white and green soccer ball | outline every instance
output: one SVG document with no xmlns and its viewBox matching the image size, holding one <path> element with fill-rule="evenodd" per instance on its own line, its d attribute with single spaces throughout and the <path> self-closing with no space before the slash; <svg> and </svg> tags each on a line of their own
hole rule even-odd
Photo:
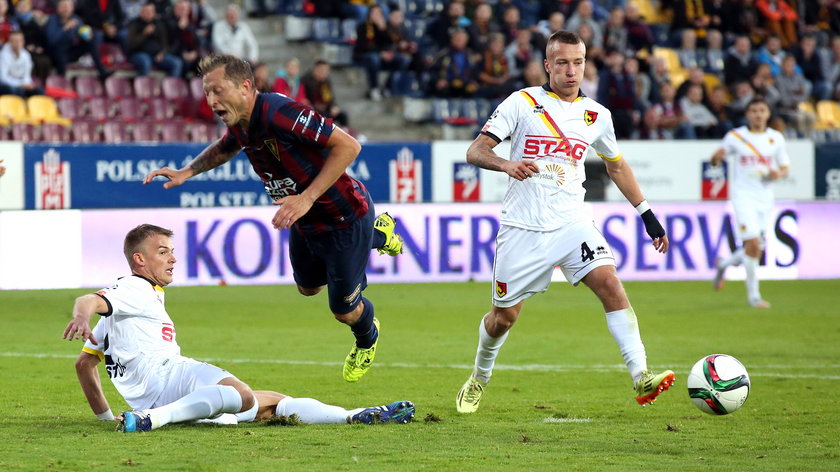
<svg viewBox="0 0 840 472">
<path fill-rule="evenodd" d="M 743 364 L 733 357 L 725 354 L 712 354 L 701 359 L 692 367 L 687 380 L 687 385 L 690 398 L 697 408 L 706 413 L 716 415 L 724 415 L 732 413 L 740 408 L 747 399 L 750 389 L 750 382 L 749 375 Z"/>
</svg>

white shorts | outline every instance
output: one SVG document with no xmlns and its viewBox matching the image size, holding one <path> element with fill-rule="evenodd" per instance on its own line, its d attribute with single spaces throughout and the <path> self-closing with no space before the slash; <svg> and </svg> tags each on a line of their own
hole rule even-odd
<svg viewBox="0 0 840 472">
<path fill-rule="evenodd" d="M 772 201 L 764 202 L 754 199 L 746 198 L 732 199 L 732 204 L 734 209 L 738 235 L 742 242 L 756 238 L 763 238 L 766 228 L 769 226 L 772 215 L 773 205 Z"/>
<path fill-rule="evenodd" d="M 156 408 L 173 402 L 183 397 L 201 387 L 218 384 L 222 379 L 236 377 L 229 372 L 216 366 L 187 357 L 180 356 L 171 359 L 161 367 L 160 376 L 164 378 L 164 387 L 152 405 L 138 408 L 132 405 L 134 409 Z"/>
<path fill-rule="evenodd" d="M 581 221 L 567 225 L 560 229 L 547 232 L 533 231 L 510 226 L 502 225 L 496 239 L 496 253 L 494 265 L 493 305 L 499 307 L 510 307 L 537 293 L 544 292 L 548 287 L 555 267 L 559 266 L 567 280 L 575 286 L 590 272 L 597 267 L 608 265 L 615 266 L 615 259 L 605 239 L 591 221 Z"/>
</svg>

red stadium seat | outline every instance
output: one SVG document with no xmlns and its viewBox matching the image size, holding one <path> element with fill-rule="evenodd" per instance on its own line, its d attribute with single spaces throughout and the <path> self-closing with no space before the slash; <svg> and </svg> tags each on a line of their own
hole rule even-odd
<svg viewBox="0 0 840 472">
<path fill-rule="evenodd" d="M 122 122 L 132 122 L 144 117 L 143 108 L 142 104 L 136 97 L 130 96 L 121 99 L 117 104 L 117 115 Z"/>
<path fill-rule="evenodd" d="M 168 121 L 176 115 L 175 110 L 177 105 L 162 97 L 152 97 L 149 102 L 148 116 L 152 119 L 158 121 Z"/>
<path fill-rule="evenodd" d="M 156 123 L 149 121 L 138 121 L 132 125 L 132 133 L 133 141 L 138 142 L 156 142 L 160 141 L 159 135 Z"/>
<path fill-rule="evenodd" d="M 193 102 L 187 82 L 179 77 L 164 77 L 162 84 L 162 88 L 163 96 L 176 105 L 175 113 L 179 116 L 194 116 L 195 112 Z"/>
<path fill-rule="evenodd" d="M 56 123 L 47 123 L 42 126 L 43 141 L 48 142 L 60 143 L 71 142 L 71 131 L 69 127 Z"/>
<path fill-rule="evenodd" d="M 139 76 L 134 78 L 134 88 L 135 96 L 143 100 L 147 100 L 153 97 L 161 97 L 162 95 L 161 86 L 159 80 L 154 77 L 148 76 Z"/>
<path fill-rule="evenodd" d="M 81 143 L 96 143 L 101 142 L 101 139 L 97 123 L 93 121 L 83 120 L 75 120 L 71 126 L 71 133 L 74 142 Z"/>
<path fill-rule="evenodd" d="M 116 122 L 110 121 L 112 122 L 106 122 L 103 127 L 104 137 L 104 141 L 107 143 L 111 143 L 115 144 L 126 143 L 131 141 L 128 130 L 124 123 Z"/>
<path fill-rule="evenodd" d="M 40 135 L 38 127 L 37 127 L 29 123 L 16 122 L 18 123 L 12 123 L 11 128 L 11 139 L 15 141 L 31 142 L 36 141 L 40 141 Z"/>
<path fill-rule="evenodd" d="M 90 97 L 88 105 L 88 117 L 100 122 L 104 122 L 114 117 L 115 113 L 113 106 L 114 105 L 110 99 L 102 96 L 95 97 Z"/>
<path fill-rule="evenodd" d="M 80 98 L 88 99 L 92 97 L 97 97 L 104 96 L 104 90 L 102 84 L 98 78 L 90 76 L 78 76 L 75 80 L 75 89 Z"/>
<path fill-rule="evenodd" d="M 190 94 L 193 99 L 197 101 L 206 99 L 205 98 L 203 87 L 203 79 L 200 77 L 193 77 L 189 83 Z"/>
<path fill-rule="evenodd" d="M 128 78 L 111 75 L 106 79 L 104 84 L 106 96 L 113 99 L 119 100 L 125 97 L 134 97 L 134 90 L 131 82 Z"/>
<path fill-rule="evenodd" d="M 207 143 L 212 142 L 220 138 L 221 135 L 214 124 L 203 122 L 194 122 L 190 128 L 190 139 L 192 142 Z"/>
<path fill-rule="evenodd" d="M 72 119 L 82 118 L 87 116 L 87 108 L 85 102 L 76 98 L 62 98 L 57 100 L 58 110 L 62 116 Z"/>
<path fill-rule="evenodd" d="M 163 124 L 161 131 L 162 142 L 189 142 L 186 123 L 179 121 L 170 121 Z"/>
<path fill-rule="evenodd" d="M 74 89 L 71 81 L 64 76 L 56 75 L 51 75 L 46 78 L 45 86 L 49 87 L 53 87 L 70 90 Z"/>
</svg>

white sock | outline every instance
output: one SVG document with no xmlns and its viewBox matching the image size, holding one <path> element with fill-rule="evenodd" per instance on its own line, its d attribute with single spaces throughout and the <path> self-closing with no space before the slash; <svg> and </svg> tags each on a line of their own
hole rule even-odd
<svg viewBox="0 0 840 472">
<path fill-rule="evenodd" d="M 317 400 L 310 398 L 295 398 L 287 396 L 278 403 L 275 411 L 277 415 L 286 416 L 297 415 L 301 422 L 308 424 L 344 424 L 348 422 L 348 417 L 364 409 L 357 409 L 348 411 L 340 407 L 325 404 Z"/>
<path fill-rule="evenodd" d="M 221 413 L 238 413 L 242 407 L 242 400 L 238 391 L 233 386 L 219 385 L 201 387 L 176 401 L 158 408 L 143 411 L 151 417 L 153 430 L 167 424 L 213 417 Z"/>
<path fill-rule="evenodd" d="M 475 360 L 474 374 L 477 379 L 485 383 L 489 382 L 498 352 L 500 348 L 504 343 L 507 338 L 510 331 L 508 331 L 500 337 L 496 338 L 490 336 L 486 331 L 484 318 L 482 318 L 479 327 L 479 343 Z"/>
<path fill-rule="evenodd" d="M 254 421 L 259 410 L 259 405 L 255 398 L 254 404 L 252 408 L 246 411 L 234 414 L 237 422 L 238 423 L 248 423 Z"/>
<path fill-rule="evenodd" d="M 636 381 L 640 378 L 643 371 L 647 370 L 646 355 L 644 346 L 641 339 L 636 315 L 632 307 L 606 313 L 606 320 L 609 331 L 617 343 L 626 365 L 635 385 Z"/>
<path fill-rule="evenodd" d="M 744 259 L 744 264 L 746 271 L 746 286 L 748 298 L 750 302 L 756 301 L 762 299 L 759 290 L 759 281 L 757 275 L 757 270 L 759 263 L 758 259 L 753 257 L 745 256 Z"/>
<path fill-rule="evenodd" d="M 223 413 L 214 417 L 195 420 L 193 423 L 200 424 L 204 423 L 226 425 L 235 425 L 239 423 L 237 415 L 229 413 Z"/>
<path fill-rule="evenodd" d="M 730 257 L 721 260 L 719 267 L 737 266 L 744 262 L 745 252 L 742 246 L 732 253 Z"/>
</svg>

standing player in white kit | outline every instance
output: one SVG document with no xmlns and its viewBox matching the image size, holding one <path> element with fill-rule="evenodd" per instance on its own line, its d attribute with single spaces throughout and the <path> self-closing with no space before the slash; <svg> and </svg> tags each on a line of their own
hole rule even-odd
<svg viewBox="0 0 840 472">
<path fill-rule="evenodd" d="M 674 383 L 674 373 L 669 370 L 658 373 L 649 371 L 636 317 L 616 272 L 614 257 L 604 237 L 593 224 L 592 216 L 584 205 L 584 159 L 590 147 L 604 160 L 609 176 L 640 214 L 655 249 L 662 253 L 667 251 L 668 239 L 641 191 L 630 166 L 622 157 L 617 145 L 610 111 L 579 91 L 585 64 L 586 47 L 578 35 L 567 31 L 557 31 L 548 39 L 545 65 L 550 81 L 541 87 L 531 87 L 515 92 L 499 105 L 467 152 L 467 161 L 481 168 L 507 173 L 511 177 L 502 207 L 494 267 L 494 291 L 491 311 L 484 316 L 479 327 L 479 344 L 473 372 L 456 397 L 457 411 L 469 414 L 477 410 L 498 354 L 526 299 L 547 289 L 555 267 L 560 266 L 567 280 L 575 286 L 582 280 L 602 302 L 609 331 L 617 342 L 635 386 L 637 402 L 642 405 L 651 403 Z M 503 159 L 492 149 L 509 136 L 511 140 L 510 159 Z"/>
<path fill-rule="evenodd" d="M 749 125 L 730 130 L 723 139 L 722 147 L 715 152 L 711 159 L 711 165 L 718 166 L 725 157 L 729 157 L 730 181 L 730 200 L 733 205 L 738 232 L 743 245 L 728 258 L 716 260 L 717 271 L 714 281 L 715 290 L 720 290 L 723 286 L 726 267 L 744 264 L 746 272 L 746 284 L 748 304 L 754 307 L 769 308 L 770 304 L 761 298 L 757 270 L 764 245 L 764 234 L 772 215 L 774 197 L 770 183 L 788 175 L 790 159 L 787 153 L 784 134 L 767 127 L 771 114 L 769 105 L 763 98 L 757 98 L 748 103 L 745 114 Z"/>
</svg>

